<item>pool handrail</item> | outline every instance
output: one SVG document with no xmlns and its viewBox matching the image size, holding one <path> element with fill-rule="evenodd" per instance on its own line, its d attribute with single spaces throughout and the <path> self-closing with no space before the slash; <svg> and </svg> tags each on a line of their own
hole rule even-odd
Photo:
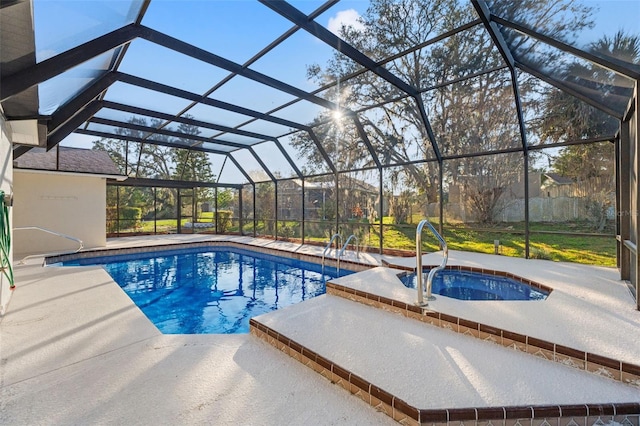
<svg viewBox="0 0 640 426">
<path fill-rule="evenodd" d="M 359 258 L 359 252 L 360 254 L 359 245 L 359 241 L 355 234 L 351 234 L 347 239 L 345 243 L 342 247 L 338 255 L 338 259 L 339 259 L 343 256 L 346 249 L 351 239 L 355 239 L 356 241 L 356 257 Z"/>
<path fill-rule="evenodd" d="M 40 231 L 64 238 L 74 241 L 79 243 L 79 247 L 74 251 L 57 252 L 40 254 L 34 254 L 26 256 L 19 261 L 18 264 L 24 264 L 26 260 L 35 257 L 44 257 L 63 254 L 69 254 L 76 253 L 83 249 L 84 245 L 82 240 L 77 238 L 48 229 L 37 226 L 26 226 L 24 227 L 17 227 L 13 228 L 13 231 L 22 230 L 36 230 Z"/>
<path fill-rule="evenodd" d="M 325 247 L 322 254 L 322 267 L 324 271 L 325 259 L 325 257 L 327 252 L 331 247 L 331 246 L 336 238 L 338 238 L 338 245 L 339 247 L 342 239 L 341 234 L 337 233 L 333 234 L 329 242 Z M 338 271 L 339 269 L 339 256 L 338 258 Z"/>
<path fill-rule="evenodd" d="M 416 230 L 416 275 L 418 296 L 417 301 L 418 306 L 426 307 L 428 305 L 428 301 L 436 299 L 431 293 L 433 278 L 437 272 L 445 268 L 448 260 L 448 248 L 445 240 L 444 239 L 431 224 L 427 218 L 418 223 Z M 443 251 L 443 261 L 439 266 L 431 269 L 428 275 L 426 285 L 426 290 L 423 294 L 423 282 L 422 259 L 422 230 L 426 224 L 439 241 L 441 247 Z"/>
</svg>

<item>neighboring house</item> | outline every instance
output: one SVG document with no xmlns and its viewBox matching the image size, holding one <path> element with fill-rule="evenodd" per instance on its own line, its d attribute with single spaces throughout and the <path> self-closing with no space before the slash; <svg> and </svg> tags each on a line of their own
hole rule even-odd
<svg viewBox="0 0 640 426">
<path fill-rule="evenodd" d="M 379 197 L 379 192 L 376 187 L 360 180 L 348 177 L 341 177 L 339 200 L 342 219 L 349 219 L 353 217 L 367 217 L 372 214 L 377 214 L 374 207 Z M 304 184 L 305 192 L 305 218 L 310 219 L 322 219 L 327 213 L 334 214 L 335 204 L 334 205 L 335 180 L 332 175 L 325 178 L 316 178 L 312 180 L 305 180 Z M 278 187 L 279 210 L 278 215 L 279 219 L 301 219 L 302 215 L 300 199 L 302 191 L 302 182 L 299 178 L 279 182 Z"/>
<path fill-rule="evenodd" d="M 61 147 L 47 152 L 41 148 L 35 148 L 17 158 L 13 163 L 14 176 L 13 191 L 14 195 L 13 210 L 13 243 L 15 260 L 19 260 L 26 255 L 48 253 L 75 250 L 78 246 L 77 242 L 41 231 L 18 229 L 28 227 L 38 227 L 77 238 L 83 241 L 84 247 L 100 247 L 106 245 L 106 183 L 108 179 L 122 180 L 126 179 L 106 152 L 75 148 Z"/>
<path fill-rule="evenodd" d="M 574 184 L 575 184 L 574 180 L 568 177 L 563 176 L 556 173 L 543 173 L 543 182 L 541 186 L 543 197 L 552 198 L 557 198 L 563 196 L 572 196 Z"/>
</svg>

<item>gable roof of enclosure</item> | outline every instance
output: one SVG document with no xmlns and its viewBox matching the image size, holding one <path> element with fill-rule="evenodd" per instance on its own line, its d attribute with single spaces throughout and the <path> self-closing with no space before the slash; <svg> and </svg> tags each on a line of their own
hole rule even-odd
<svg viewBox="0 0 640 426">
<path fill-rule="evenodd" d="M 589 51 L 582 36 L 590 27 L 572 28 L 557 35 L 550 26 L 539 27 L 520 3 L 497 0 L 451 1 L 451 7 L 460 17 L 434 13 L 433 30 L 421 33 L 422 38 L 402 40 L 382 53 L 357 47 L 322 22 L 350 5 L 331 0 L 325 3 L 272 1 L 242 2 L 242 9 L 230 7 L 233 2 L 108 1 L 64 2 L 14 0 L 1 3 L 1 62 L 0 97 L 7 120 L 37 120 L 41 144 L 50 149 L 73 135 L 126 140 L 139 145 L 156 145 L 202 152 L 219 160 L 218 179 L 228 175 L 230 184 L 317 175 L 422 161 L 437 161 L 461 157 L 442 144 L 442 130 L 435 131 L 431 123 L 430 96 L 443 88 L 492 74 L 499 76 L 513 106 L 513 140 L 496 152 L 525 152 L 536 145 L 527 139 L 527 127 L 518 78 L 524 72 L 619 120 L 627 111 L 640 75 L 640 65 L 625 58 Z M 419 153 L 409 157 L 381 151 L 368 124 L 385 104 L 410 103 L 422 128 L 412 130 L 428 140 Z M 451 55 L 442 43 L 456 44 L 451 40 L 477 41 L 481 38 L 490 41 L 480 61 L 444 76 L 420 75 L 412 81 L 396 72 L 401 62 L 437 49 Z M 327 129 L 338 114 L 344 129 L 357 140 L 358 159 L 345 163 L 338 148 L 338 136 Z M 364 80 L 374 83 L 382 94 L 376 101 L 349 104 L 342 93 L 353 89 Z M 343 72 L 336 75 L 316 74 L 314 81 L 307 77 L 307 65 L 332 59 Z M 315 151 L 318 164 L 304 164 L 302 149 L 291 141 L 298 136 L 309 139 L 305 149 Z M 536 2 L 561 21 L 576 9 L 556 9 L 559 2 Z M 589 63 L 591 74 L 587 76 L 568 65 L 577 62 Z M 14 141 L 14 158 L 31 148 Z M 411 1 L 404 0 L 406 20 L 412 20 Z M 616 9 L 619 17 L 637 10 Z M 429 7 L 433 2 L 414 0 L 414 4 Z M 559 62 L 547 63 L 552 52 Z M 471 156 L 488 152 L 465 152 Z"/>
</svg>

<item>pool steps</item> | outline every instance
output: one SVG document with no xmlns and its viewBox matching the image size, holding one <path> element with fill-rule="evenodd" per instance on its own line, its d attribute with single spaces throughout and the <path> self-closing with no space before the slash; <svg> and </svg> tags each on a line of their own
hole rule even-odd
<svg viewBox="0 0 640 426">
<path fill-rule="evenodd" d="M 463 426 L 473 421 L 476 425 L 533 426 L 567 425 L 576 426 L 595 426 L 609 424 L 636 426 L 640 421 L 640 402 L 623 403 L 513 406 L 489 407 L 454 408 L 422 409 L 409 404 L 401 398 L 388 392 L 375 384 L 332 361 L 256 320 L 250 319 L 250 333 L 313 370 L 328 380 L 361 399 L 368 404 L 402 424 L 411 425 Z"/>
<path fill-rule="evenodd" d="M 589 353 L 539 339 L 471 321 L 399 301 L 328 282 L 327 293 L 331 293 L 380 308 L 387 309 L 420 321 L 445 328 L 485 340 L 500 339 L 503 345 L 581 369 L 610 377 L 640 387 L 640 365 L 627 363 L 596 354 Z M 201 242 L 178 243 L 132 248 L 108 249 L 97 249 L 46 258 L 45 263 L 49 264 L 90 257 L 169 250 L 179 248 L 223 246 L 254 250 L 261 253 L 284 256 L 299 260 L 317 263 L 321 260 L 321 256 L 274 248 L 258 246 L 229 241 L 207 241 Z M 512 273 L 459 265 L 447 265 L 446 269 L 492 274 L 511 278 L 550 293 L 554 290 L 533 280 L 526 279 Z M 356 271 L 364 271 L 377 266 L 347 260 L 343 260 L 349 270 Z M 400 270 L 414 272 L 414 268 L 391 264 L 383 259 L 381 265 Z M 331 266 L 336 266 L 337 260 L 330 258 Z M 424 268 L 435 267 L 428 265 Z"/>
<path fill-rule="evenodd" d="M 493 343 L 525 353 L 612 379 L 640 389 L 640 366 L 624 362 L 607 357 L 575 349 L 559 344 L 458 317 L 429 309 L 422 308 L 415 305 L 329 282 L 327 282 L 327 294 L 343 297 L 352 301 L 399 314 L 414 320 Z M 538 288 L 545 289 L 542 285 L 538 284 Z"/>
<path fill-rule="evenodd" d="M 254 318 L 250 320 L 250 333 L 290 356 L 402 424 L 415 425 L 459 426 L 473 422 L 478 425 L 531 426 L 595 426 L 612 423 L 631 426 L 640 425 L 640 402 L 589 404 L 513 406 L 423 409 L 409 404 L 399 396 L 386 391 L 369 378 L 362 377 L 350 371 L 347 365 L 341 365 Z M 580 357 L 579 351 L 526 336 L 445 314 L 422 309 L 414 305 L 328 282 L 327 295 L 339 297 L 420 321 L 424 323 L 497 344 L 552 361 L 578 368 L 574 363 L 566 360 Z M 595 373 L 603 366 L 614 371 L 613 365 L 618 361 L 582 352 L 584 361 L 582 370 Z M 618 362 L 617 368 L 626 372 L 617 380 L 640 388 L 640 367 Z"/>
</svg>

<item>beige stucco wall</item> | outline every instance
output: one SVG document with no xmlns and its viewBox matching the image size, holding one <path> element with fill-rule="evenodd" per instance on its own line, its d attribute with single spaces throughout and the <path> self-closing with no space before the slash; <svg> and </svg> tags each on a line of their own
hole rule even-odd
<svg viewBox="0 0 640 426">
<path fill-rule="evenodd" d="M 12 153 L 12 148 L 9 136 L 9 129 L 7 128 L 3 114 L 0 111 L 0 174 L 1 178 L 0 187 L 5 193 L 9 194 L 12 192 L 13 180 Z M 5 311 L 11 296 L 8 279 L 2 274 L 0 274 L 0 315 L 3 315 Z M 13 210 L 12 208 L 9 208 L 9 223 L 12 224 Z M 13 255 L 10 251 L 9 256 L 10 263 Z"/>
<path fill-rule="evenodd" d="M 37 226 L 81 239 L 86 248 L 105 246 L 106 242 L 106 180 L 100 177 L 53 173 L 37 173 L 20 170 L 14 170 L 14 227 Z M 78 243 L 39 231 L 27 230 L 16 230 L 14 238 L 14 251 L 16 260 L 25 255 L 37 253 L 41 254 L 45 253 L 74 250 L 78 247 Z"/>
</svg>

